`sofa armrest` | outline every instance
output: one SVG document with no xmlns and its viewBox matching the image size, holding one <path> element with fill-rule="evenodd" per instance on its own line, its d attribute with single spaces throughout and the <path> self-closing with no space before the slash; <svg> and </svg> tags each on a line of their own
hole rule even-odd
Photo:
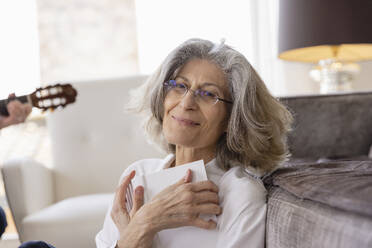
<svg viewBox="0 0 372 248">
<path fill-rule="evenodd" d="M 4 163 L 2 168 L 2 172 L 8 203 L 12 212 L 15 223 L 19 231 L 20 223 L 24 217 L 45 207 L 53 203 L 54 201 L 54 187 L 52 171 L 41 164 L 29 158 L 24 158 L 20 159 L 16 159 L 10 160 Z"/>
</svg>

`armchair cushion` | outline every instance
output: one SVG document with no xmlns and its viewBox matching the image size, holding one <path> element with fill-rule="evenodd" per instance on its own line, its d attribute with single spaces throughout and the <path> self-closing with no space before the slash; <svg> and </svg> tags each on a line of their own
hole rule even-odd
<svg viewBox="0 0 372 248">
<path fill-rule="evenodd" d="M 8 161 L 3 165 L 2 172 L 8 202 L 12 212 L 17 228 L 19 228 L 22 219 L 26 216 L 52 204 L 54 200 L 54 187 L 52 175 L 52 172 L 41 164 L 28 158 L 23 158 L 19 159 L 15 159 Z"/>
<path fill-rule="evenodd" d="M 85 195 L 77 197 L 68 198 L 41 210 L 25 217 L 22 222 L 23 234 L 24 241 L 33 240 L 43 240 L 50 243 L 56 247 L 95 247 L 94 238 L 101 227 L 109 204 L 113 198 L 113 194 L 93 194 L 91 195 Z"/>
</svg>

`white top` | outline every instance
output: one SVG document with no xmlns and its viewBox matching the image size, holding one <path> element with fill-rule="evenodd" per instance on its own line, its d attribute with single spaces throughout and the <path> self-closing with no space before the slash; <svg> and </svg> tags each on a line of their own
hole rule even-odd
<svg viewBox="0 0 372 248">
<path fill-rule="evenodd" d="M 222 209 L 222 214 L 217 217 L 217 228 L 214 230 L 205 230 L 200 228 L 188 226 L 160 231 L 154 238 L 153 247 L 160 248 L 180 248 L 201 247 L 206 248 L 253 247 L 257 248 L 264 247 L 265 239 L 266 205 L 266 191 L 261 180 L 253 176 L 240 167 L 234 167 L 225 172 L 217 166 L 215 158 L 206 165 L 206 170 L 208 179 L 214 182 L 219 188 L 219 198 Z M 134 169 L 137 175 L 141 175 L 151 173 L 168 168 L 174 160 L 174 155 L 169 155 L 164 159 L 147 159 L 138 161 L 129 166 L 122 175 L 120 181 Z M 119 232 L 110 215 L 112 207 L 111 202 L 104 221 L 103 229 L 96 235 L 96 242 L 97 248 L 114 248 L 119 238 Z"/>
</svg>

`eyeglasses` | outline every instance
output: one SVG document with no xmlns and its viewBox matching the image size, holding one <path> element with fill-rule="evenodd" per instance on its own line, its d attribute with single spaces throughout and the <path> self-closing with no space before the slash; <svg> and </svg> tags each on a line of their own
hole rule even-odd
<svg viewBox="0 0 372 248">
<path fill-rule="evenodd" d="M 180 83 L 175 80 L 170 80 L 163 83 L 163 86 L 167 96 L 182 98 L 190 91 L 192 92 L 194 97 L 195 97 L 196 101 L 210 105 L 213 105 L 220 101 L 231 104 L 234 102 L 224 99 L 220 98 L 215 94 L 209 91 L 199 89 L 195 90 L 190 89 L 186 84 Z"/>
</svg>

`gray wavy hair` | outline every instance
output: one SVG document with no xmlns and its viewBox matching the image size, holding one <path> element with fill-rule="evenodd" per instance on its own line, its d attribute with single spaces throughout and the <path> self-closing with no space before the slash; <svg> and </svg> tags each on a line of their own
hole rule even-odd
<svg viewBox="0 0 372 248">
<path fill-rule="evenodd" d="M 242 54 L 222 42 L 218 45 L 207 40 L 197 39 L 190 39 L 177 47 L 168 55 L 160 66 L 147 80 L 143 85 L 136 89 L 131 91 L 131 99 L 126 109 L 143 114 L 145 118 L 145 131 L 151 142 L 167 152 L 175 153 L 175 145 L 167 143 L 163 135 L 162 126 L 164 111 L 163 105 L 165 96 L 162 83 L 175 77 L 180 68 L 192 59 L 197 58 L 207 60 L 219 66 L 226 76 L 233 105 L 229 111 L 229 118 L 227 132 L 220 137 L 217 145 L 216 158 L 218 166 L 226 170 L 234 166 L 241 166 L 261 175 L 272 170 L 289 156 L 287 144 L 287 133 L 290 129 L 292 121 L 292 115 L 278 100 L 271 95 L 263 82 L 252 66 Z"/>
</svg>

